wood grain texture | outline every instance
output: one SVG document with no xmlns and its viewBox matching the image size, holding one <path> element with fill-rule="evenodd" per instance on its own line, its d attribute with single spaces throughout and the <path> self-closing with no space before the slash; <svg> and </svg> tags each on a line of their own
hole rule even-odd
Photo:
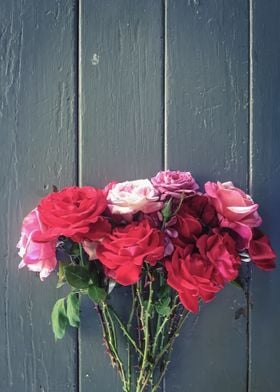
<svg viewBox="0 0 280 392">
<path fill-rule="evenodd" d="M 166 131 L 166 166 L 171 169 L 191 170 L 201 184 L 207 179 L 224 181 L 229 180 L 246 189 L 247 183 L 248 133 L 248 10 L 246 2 L 239 0 L 224 1 L 182 0 L 168 0 L 166 4 Z M 174 350 L 166 382 L 166 391 L 175 392 L 185 390 L 189 392 L 213 391 L 242 392 L 246 391 L 247 348 L 246 344 L 246 316 L 237 317 L 241 308 L 246 315 L 246 299 L 244 293 L 232 287 L 226 287 L 213 303 L 203 306 L 199 315 L 190 319 L 186 324 Z"/>
<path fill-rule="evenodd" d="M 1 278 L 0 293 L 0 322 L 1 328 L 0 341 L 1 355 L 0 388 L 1 392 L 61 392 L 76 391 L 76 347 L 75 334 L 68 334 L 63 342 L 55 343 L 50 324 L 50 313 L 54 302 L 58 294 L 55 288 L 55 276 L 41 283 L 34 273 L 30 273 L 26 270 L 18 271 L 19 258 L 16 249 L 23 217 L 38 203 L 39 199 L 50 191 L 53 184 L 60 186 L 73 183 L 76 171 L 75 152 L 75 131 L 74 88 L 75 84 L 74 63 L 74 15 L 73 2 L 69 0 L 62 1 L 50 0 L 43 2 L 32 0 L 20 1 L 1 1 L 0 26 L 0 73 L 1 89 L 0 104 L 1 140 L 0 147 L 1 153 L 0 182 L 1 194 L 0 203 L 0 243 L 1 253 L 0 274 Z"/>
<path fill-rule="evenodd" d="M 93 0 L 82 0 L 81 5 L 80 19 L 81 27 L 81 46 L 80 65 L 81 77 L 80 94 L 81 183 L 104 186 L 109 180 L 123 180 L 148 177 L 161 168 L 163 157 L 163 62 L 162 54 L 163 48 L 162 1 L 158 0 Z M 102 342 L 100 327 L 92 305 L 85 301 L 82 312 L 80 365 L 81 369 L 80 380 L 81 392 L 91 392 L 94 384 L 95 390 L 105 392 L 120 391 L 118 377 L 110 365 Z M 125 289 L 115 293 L 120 304 L 125 310 L 126 304 L 124 297 Z"/>
<path fill-rule="evenodd" d="M 280 95 L 279 91 L 280 79 L 279 71 L 280 51 L 280 44 L 279 40 L 280 28 L 279 23 L 280 3 L 276 0 L 269 1 L 266 5 L 261 1 L 257 0 L 253 3 L 252 15 L 253 65 L 252 81 L 253 85 L 252 142 L 251 160 L 252 168 L 252 193 L 255 200 L 261 205 L 260 212 L 264 220 L 263 228 L 270 238 L 276 253 L 280 254 L 279 230 L 280 212 L 279 205 L 280 183 L 280 132 L 279 128 L 280 116 Z M 253 267 L 251 300 L 252 304 L 251 317 L 251 369 L 250 392 L 274 392 L 279 390 L 280 378 L 279 366 L 280 360 L 279 344 L 280 334 L 280 318 L 279 285 L 280 274 L 279 265 L 277 270 L 271 273 L 260 271 Z"/>
<path fill-rule="evenodd" d="M 151 175 L 161 167 L 162 135 L 163 122 L 162 89 L 163 84 L 162 75 L 162 8 L 161 1 L 157 0 L 132 1 L 126 0 L 115 1 L 111 0 L 83 0 L 81 20 L 82 31 L 81 42 L 82 47 L 81 62 L 82 73 L 80 114 L 81 118 L 82 146 L 83 160 L 82 180 L 84 184 L 91 183 L 98 183 L 103 186 L 107 181 L 112 179 L 119 180 Z"/>
</svg>

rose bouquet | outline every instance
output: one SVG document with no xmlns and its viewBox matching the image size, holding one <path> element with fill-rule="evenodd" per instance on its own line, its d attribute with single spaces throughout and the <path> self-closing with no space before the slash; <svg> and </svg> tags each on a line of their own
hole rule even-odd
<svg viewBox="0 0 280 392">
<path fill-rule="evenodd" d="M 38 272 L 42 281 L 54 270 L 58 270 L 58 288 L 68 283 L 70 293 L 56 302 L 51 315 L 53 331 L 56 339 L 62 338 L 68 325 L 78 328 L 80 319 L 79 314 L 80 297 L 85 294 L 93 301 L 100 318 L 104 342 L 113 366 L 118 369 L 124 392 L 157 391 L 167 369 L 174 341 L 189 313 L 198 311 L 200 301 L 209 302 L 230 282 L 235 284 L 240 282 L 239 274 L 242 263 L 251 261 L 260 268 L 271 271 L 275 266 L 275 256 L 268 239 L 258 228 L 261 222 L 257 204 L 246 194 L 230 182 L 222 183 L 206 182 L 204 193 L 200 192 L 197 183 L 189 172 L 163 171 L 151 179 L 128 181 L 121 183 L 111 182 L 103 190 L 92 187 L 67 187 L 59 191 L 56 190 L 41 200 L 38 206 L 24 218 L 21 236 L 18 246 L 22 260 L 19 267 L 27 266 L 29 270 Z M 120 315 L 112 305 L 115 285 L 130 286 L 130 310 L 126 317 Z M 125 341 L 126 349 L 125 355 L 118 343 L 119 336 Z"/>
</svg>

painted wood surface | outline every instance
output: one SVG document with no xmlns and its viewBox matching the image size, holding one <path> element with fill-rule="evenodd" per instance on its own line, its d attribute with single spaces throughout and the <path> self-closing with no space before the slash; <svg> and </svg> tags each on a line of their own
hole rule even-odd
<svg viewBox="0 0 280 392">
<path fill-rule="evenodd" d="M 253 1 L 252 16 L 252 95 L 253 99 L 251 133 L 252 140 L 251 151 L 251 172 L 252 192 L 254 197 L 261 205 L 261 214 L 264 220 L 264 229 L 269 236 L 276 252 L 280 254 L 279 226 L 280 216 L 279 202 L 280 188 L 280 130 L 279 126 L 280 114 L 280 95 L 279 91 L 280 79 L 279 69 L 280 55 L 280 44 L 279 39 L 280 29 L 278 18 L 280 11 L 280 3 L 276 0 L 271 1 L 266 5 L 260 0 Z M 280 352 L 279 348 L 280 332 L 280 317 L 279 284 L 280 275 L 279 266 L 277 270 L 272 273 L 264 273 L 253 268 L 251 290 L 250 373 L 250 392 L 275 392 L 279 390 L 280 380 Z"/>
<path fill-rule="evenodd" d="M 260 0 L 245 2 L 241 0 L 50 0 L 40 3 L 33 0 L 0 0 L 0 148 L 1 154 L 0 179 L 1 188 L 0 243 L 2 251 L 0 301 L 0 352 L 3 358 L 0 369 L 0 392 L 121 392 L 118 377 L 110 365 L 102 342 L 100 326 L 91 303 L 83 300 L 81 332 L 70 331 L 61 342 L 55 344 L 50 325 L 50 312 L 55 299 L 62 294 L 55 289 L 55 275 L 42 283 L 32 274 L 16 269 L 19 261 L 15 247 L 23 216 L 55 185 L 89 184 L 102 186 L 109 181 L 148 177 L 162 168 L 191 170 L 200 183 L 206 180 L 233 180 L 236 184 L 253 192 L 254 198 L 262 205 L 261 212 L 275 249 L 280 251 L 277 225 L 280 219 L 278 206 L 280 160 L 278 69 L 280 48 L 277 40 L 279 5 L 277 0 L 271 0 L 269 8 Z M 162 392 L 234 392 L 276 392 L 280 383 L 278 346 L 280 325 L 278 273 L 263 273 L 253 269 L 250 296 L 251 308 L 247 309 L 246 295 L 232 287 L 227 287 L 213 303 L 203 306 L 200 314 L 189 319 L 175 347 L 169 371 L 162 388 Z M 127 290 L 117 289 L 115 302 L 125 313 L 127 304 Z"/>
<path fill-rule="evenodd" d="M 237 185 L 246 189 L 247 184 L 248 138 L 248 9 L 245 1 L 196 1 L 174 0 L 167 2 L 166 19 L 166 91 L 167 167 L 182 170 L 191 169 L 194 175 L 201 183 L 207 180 L 222 181 L 232 180 Z M 237 317 L 241 309 L 246 309 L 246 298 L 242 291 L 229 286 L 217 296 L 215 301 L 202 307 L 200 314 L 188 321 L 174 351 L 166 383 L 166 392 L 182 391 L 182 386 L 188 391 L 194 392 L 209 391 L 246 392 L 247 344 L 246 339 L 247 319 L 243 316 Z"/>
<path fill-rule="evenodd" d="M 161 169 L 163 157 L 163 49 L 162 1 L 143 0 L 139 1 L 123 0 L 84 0 L 81 4 L 81 83 L 80 112 L 81 157 L 80 161 L 81 183 L 104 186 L 109 180 L 123 180 L 147 177 Z M 80 383 L 82 392 L 91 392 L 94 384 L 97 391 L 112 392 L 121 390 L 116 373 L 110 367 L 104 345 L 100 344 L 102 338 L 99 323 L 91 304 L 88 302 L 83 305 L 80 338 Z M 121 307 L 126 308 L 125 289 L 114 292 Z"/>
<path fill-rule="evenodd" d="M 1 230 L 0 243 L 1 253 L 0 274 L 1 278 L 0 291 L 0 323 L 1 327 L 0 342 L 1 363 L 0 370 L 0 392 L 76 392 L 76 348 L 75 333 L 68 334 L 64 340 L 56 344 L 50 326 L 50 313 L 54 302 L 59 294 L 55 288 L 55 275 L 42 283 L 37 277 L 26 270 L 18 271 L 19 258 L 16 249 L 22 219 L 38 202 L 39 198 L 51 191 L 53 183 L 59 187 L 75 182 L 76 163 L 75 158 L 75 116 L 74 21 L 75 15 L 72 1 L 61 1 L 51 0 L 44 2 L 11 0 L 1 1 L 0 24 L 0 124 L 1 154 L 0 177 L 1 190 L 0 207 L 0 224 Z"/>
</svg>

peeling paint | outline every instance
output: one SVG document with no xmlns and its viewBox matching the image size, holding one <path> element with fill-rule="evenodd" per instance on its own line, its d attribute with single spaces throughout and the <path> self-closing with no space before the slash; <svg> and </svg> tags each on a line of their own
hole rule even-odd
<svg viewBox="0 0 280 392">
<path fill-rule="evenodd" d="M 91 60 L 91 64 L 95 66 L 99 64 L 100 56 L 96 53 L 95 52 L 92 56 Z"/>
</svg>

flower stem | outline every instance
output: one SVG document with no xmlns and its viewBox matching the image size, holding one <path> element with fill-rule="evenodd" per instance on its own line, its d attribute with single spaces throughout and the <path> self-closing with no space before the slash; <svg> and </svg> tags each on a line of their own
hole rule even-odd
<svg viewBox="0 0 280 392">
<path fill-rule="evenodd" d="M 133 286 L 131 286 L 131 292 L 132 298 L 131 309 L 126 329 L 129 336 L 130 336 L 130 332 L 132 324 L 133 317 L 135 312 L 136 299 Z M 131 380 L 132 366 L 131 361 L 132 363 L 131 356 L 131 346 L 130 344 L 131 342 L 128 338 L 127 345 L 127 370 L 128 374 L 127 379 L 128 387 L 131 388 Z M 142 355 L 143 355 L 141 351 L 139 350 L 135 341 L 133 340 L 135 344 L 135 346 L 133 345 L 137 352 L 140 351 Z"/>
<path fill-rule="evenodd" d="M 159 326 L 159 322 L 157 325 L 157 331 L 155 336 L 153 345 L 152 354 L 154 356 L 156 352 L 157 347 L 157 343 L 160 336 L 162 333 L 162 338 L 164 338 L 164 330 L 166 326 L 166 325 L 170 320 L 170 315 L 166 316 L 165 316 L 163 320 Z M 178 306 L 174 300 L 175 303 L 172 308 L 170 314 L 173 314 L 176 309 L 177 305 Z M 158 320 L 162 320 L 162 317 L 158 317 Z M 162 347 L 162 344 L 161 345 Z"/>
<path fill-rule="evenodd" d="M 159 362 L 165 353 L 169 351 L 168 350 L 172 348 L 173 344 L 181 329 L 183 325 L 185 320 L 186 320 L 190 313 L 190 312 L 185 309 L 184 309 L 182 314 L 180 315 L 180 319 L 176 326 L 173 330 L 173 332 L 167 343 L 165 345 L 155 359 L 154 367 L 155 366 L 159 363 Z"/>
<path fill-rule="evenodd" d="M 137 382 L 136 391 L 137 392 L 142 392 L 145 388 L 148 382 L 150 377 L 148 372 L 148 377 L 144 377 L 146 376 L 146 369 L 149 365 L 148 356 L 150 345 L 149 322 L 152 303 L 153 295 L 153 288 L 152 281 L 149 281 L 148 284 L 149 290 L 148 301 L 146 305 L 146 308 L 143 307 L 142 314 L 143 323 L 144 345 L 143 359 L 141 364 L 140 371 Z"/>
<path fill-rule="evenodd" d="M 107 348 L 109 352 L 113 366 L 115 364 L 117 365 L 120 376 L 123 386 L 123 392 L 130 392 L 130 388 L 127 384 L 126 376 L 123 364 L 118 352 L 117 348 L 115 344 L 115 339 L 113 331 L 114 329 L 113 325 L 113 321 L 110 315 L 107 304 L 103 302 L 101 305 L 98 305 L 98 309 L 103 327 L 103 335 L 107 344 Z"/>
<path fill-rule="evenodd" d="M 116 313 L 113 309 L 113 308 L 109 306 L 110 311 L 113 315 L 118 323 L 123 333 L 129 341 L 133 346 L 139 355 L 143 357 L 143 353 L 142 352 L 138 347 L 136 343 L 128 331 L 128 330 L 120 319 Z"/>
<path fill-rule="evenodd" d="M 79 243 L 79 249 L 80 259 L 80 263 L 83 267 L 85 265 L 83 255 L 83 249 L 81 243 Z"/>
</svg>

